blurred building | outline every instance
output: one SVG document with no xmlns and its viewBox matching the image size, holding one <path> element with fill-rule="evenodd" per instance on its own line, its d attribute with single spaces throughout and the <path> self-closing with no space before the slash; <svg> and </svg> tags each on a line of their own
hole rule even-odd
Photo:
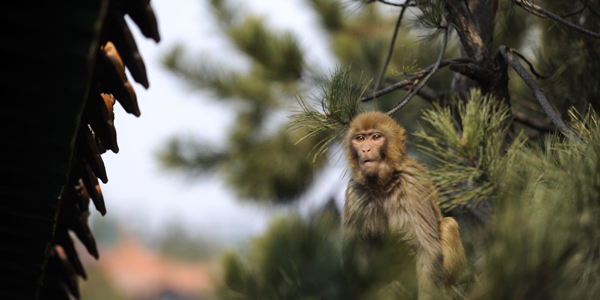
<svg viewBox="0 0 600 300">
<path fill-rule="evenodd" d="M 98 260 L 98 264 L 103 274 L 116 289 L 129 299 L 170 299 L 204 299 L 213 286 L 213 282 L 208 269 L 204 264 L 193 262 L 182 262 L 171 259 L 148 248 L 138 240 L 132 237 L 122 237 L 117 244 L 103 252 L 102 259 Z"/>
</svg>

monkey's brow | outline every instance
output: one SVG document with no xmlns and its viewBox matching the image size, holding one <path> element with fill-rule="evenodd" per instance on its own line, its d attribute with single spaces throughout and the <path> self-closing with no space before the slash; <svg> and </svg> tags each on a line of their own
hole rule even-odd
<svg viewBox="0 0 600 300">
<path fill-rule="evenodd" d="M 359 135 L 370 136 L 376 134 L 383 136 L 385 136 L 381 131 L 375 130 L 365 130 L 367 131 L 362 131 L 355 134 L 355 136 L 361 136 Z"/>
</svg>

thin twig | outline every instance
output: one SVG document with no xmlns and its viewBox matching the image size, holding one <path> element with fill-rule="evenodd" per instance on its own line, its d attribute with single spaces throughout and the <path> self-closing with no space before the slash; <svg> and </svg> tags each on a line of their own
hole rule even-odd
<svg viewBox="0 0 600 300">
<path fill-rule="evenodd" d="M 376 82 L 375 86 L 374 91 L 378 90 L 389 63 L 393 52 L 397 35 L 404 13 L 406 9 L 405 5 L 401 10 L 400 14 L 396 23 L 395 29 L 393 35 L 386 59 L 384 65 Z"/>
<path fill-rule="evenodd" d="M 560 15 L 560 17 L 565 18 L 570 17 L 577 14 L 581 13 L 586 7 L 585 5 L 583 6 L 579 9 L 571 13 L 569 13 L 564 15 Z"/>
<path fill-rule="evenodd" d="M 575 30 L 593 37 L 600 39 L 600 34 L 596 33 L 567 21 L 564 19 L 548 11 L 541 7 L 531 3 L 526 0 L 513 0 L 514 3 L 520 6 L 527 11 L 536 15 L 538 15 L 535 12 L 539 13 L 562 24 Z"/>
<path fill-rule="evenodd" d="M 541 75 L 537 72 L 532 64 L 517 50 L 511 47 L 510 51 L 526 62 L 529 66 L 531 71 L 536 77 L 538 79 L 546 79 L 552 76 L 554 72 L 554 66 L 552 62 L 553 61 L 550 61 L 551 65 L 551 69 L 548 73 L 547 75 Z"/>
<path fill-rule="evenodd" d="M 473 59 L 466 57 L 459 57 L 451 59 L 445 60 L 441 62 L 439 66 L 440 68 L 445 67 L 451 64 L 464 64 L 475 63 L 477 62 Z M 435 66 L 435 64 L 429 66 L 428 67 L 417 72 L 411 73 L 404 73 L 404 75 L 408 76 L 421 77 L 426 75 L 430 73 L 431 71 Z"/>
<path fill-rule="evenodd" d="M 377 2 L 381 2 L 380 3 L 392 6 L 401 7 L 412 7 L 416 6 L 416 3 L 411 3 L 408 1 L 404 2 L 406 3 L 401 4 L 390 2 L 383 0 L 377 0 Z M 372 1 L 371 1 L 369 2 L 374 2 Z"/>
<path fill-rule="evenodd" d="M 414 91 L 406 96 L 397 104 L 388 111 L 387 114 L 390 115 L 394 113 L 407 104 L 419 91 L 438 69 L 444 56 L 447 45 L 448 39 L 449 27 L 444 25 L 444 34 L 442 44 L 442 48 L 440 52 L 439 56 L 434 67 L 428 75 L 420 81 Z M 445 21 L 442 22 L 445 23 Z M 447 24 L 442 24 L 445 25 Z"/>
<path fill-rule="evenodd" d="M 544 132 L 549 132 L 557 130 L 557 129 L 553 124 L 549 124 L 540 120 L 533 118 L 529 116 L 524 113 L 516 111 L 513 110 L 512 115 L 514 119 L 515 120 L 536 130 Z"/>
<path fill-rule="evenodd" d="M 525 100 L 521 98 L 517 95 L 511 95 L 511 102 L 515 102 L 522 106 L 527 107 L 527 108 L 538 112 L 545 113 L 545 111 L 541 107 L 537 101 L 535 102 L 530 102 Z"/>
<path fill-rule="evenodd" d="M 600 12 L 596 9 L 593 7 L 587 4 L 587 1 L 580 1 L 580 2 L 597 16 L 600 17 Z"/>
<path fill-rule="evenodd" d="M 368 95 L 360 99 L 361 102 L 366 102 L 376 98 L 380 96 L 384 95 L 408 85 L 412 85 L 419 78 L 412 78 L 404 80 L 403 80 L 396 83 L 392 85 L 379 90 L 373 94 Z"/>
<path fill-rule="evenodd" d="M 448 96 L 448 93 L 441 92 L 437 92 L 437 91 L 427 86 L 423 86 L 418 92 L 417 95 L 424 99 L 425 100 L 432 103 L 436 101 L 444 98 Z M 401 87 L 404 89 L 408 91 L 412 91 L 412 87 L 404 86 L 406 87 Z"/>
<path fill-rule="evenodd" d="M 413 77 L 411 78 L 397 82 L 378 91 L 373 94 L 370 94 L 360 99 L 361 102 L 366 102 L 378 97 L 385 95 L 394 91 L 405 87 L 406 86 L 414 84 L 416 80 L 420 79 L 431 72 L 435 66 L 435 64 L 424 69 L 414 73 L 404 74 Z M 462 58 L 456 58 L 444 60 L 440 63 L 439 68 L 445 67 L 451 64 L 471 63 L 475 62 L 473 59 L 460 57 Z"/>
<path fill-rule="evenodd" d="M 571 129 L 560 119 L 550 104 L 539 86 L 531 76 L 513 55 L 511 51 L 505 46 L 503 45 L 498 48 L 504 58 L 524 81 L 533 92 L 534 96 L 538 101 L 555 126 L 566 136 L 582 143 L 581 139 L 575 135 Z"/>
</svg>

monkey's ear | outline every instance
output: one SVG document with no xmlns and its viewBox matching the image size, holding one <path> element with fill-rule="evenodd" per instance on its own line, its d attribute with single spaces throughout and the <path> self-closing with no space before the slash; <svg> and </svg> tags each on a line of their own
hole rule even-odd
<svg viewBox="0 0 600 300">
<path fill-rule="evenodd" d="M 400 129 L 399 135 L 403 137 L 406 137 L 407 136 L 406 131 L 407 130 Z"/>
</svg>

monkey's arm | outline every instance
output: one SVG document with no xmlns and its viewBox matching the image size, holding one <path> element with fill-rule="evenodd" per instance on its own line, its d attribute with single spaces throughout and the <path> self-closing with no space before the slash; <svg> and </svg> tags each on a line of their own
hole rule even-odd
<svg viewBox="0 0 600 300">
<path fill-rule="evenodd" d="M 426 225 L 422 221 L 414 220 L 418 223 L 415 224 L 416 260 L 416 265 L 419 290 L 419 299 L 438 299 L 443 291 L 444 275 L 444 259 L 442 249 L 439 238 L 439 232 Z"/>
<path fill-rule="evenodd" d="M 402 191 L 397 196 L 398 204 L 401 211 L 397 216 L 398 220 L 395 223 L 401 227 L 390 225 L 407 233 L 407 239 L 411 244 L 415 251 L 416 257 L 416 268 L 419 285 L 419 299 L 439 299 L 442 297 L 444 277 L 444 260 L 441 243 L 439 227 L 441 216 L 439 209 L 434 188 L 430 185 L 418 179 L 420 174 L 421 169 L 413 169 L 415 172 L 408 173 L 402 181 L 404 187 L 398 190 Z"/>
<path fill-rule="evenodd" d="M 458 225 L 454 219 L 450 217 L 444 217 L 440 223 L 440 233 L 441 243 L 444 259 L 445 281 L 445 286 L 451 286 L 457 283 L 466 263 L 466 257 L 460 237 Z"/>
<path fill-rule="evenodd" d="M 439 222 L 434 211 L 430 205 L 412 202 L 414 211 L 409 212 L 409 221 L 414 233 L 413 245 L 416 251 L 416 266 L 419 285 L 419 299 L 439 299 L 441 293 L 444 280 L 444 259 L 440 241 L 439 226 Z"/>
</svg>

